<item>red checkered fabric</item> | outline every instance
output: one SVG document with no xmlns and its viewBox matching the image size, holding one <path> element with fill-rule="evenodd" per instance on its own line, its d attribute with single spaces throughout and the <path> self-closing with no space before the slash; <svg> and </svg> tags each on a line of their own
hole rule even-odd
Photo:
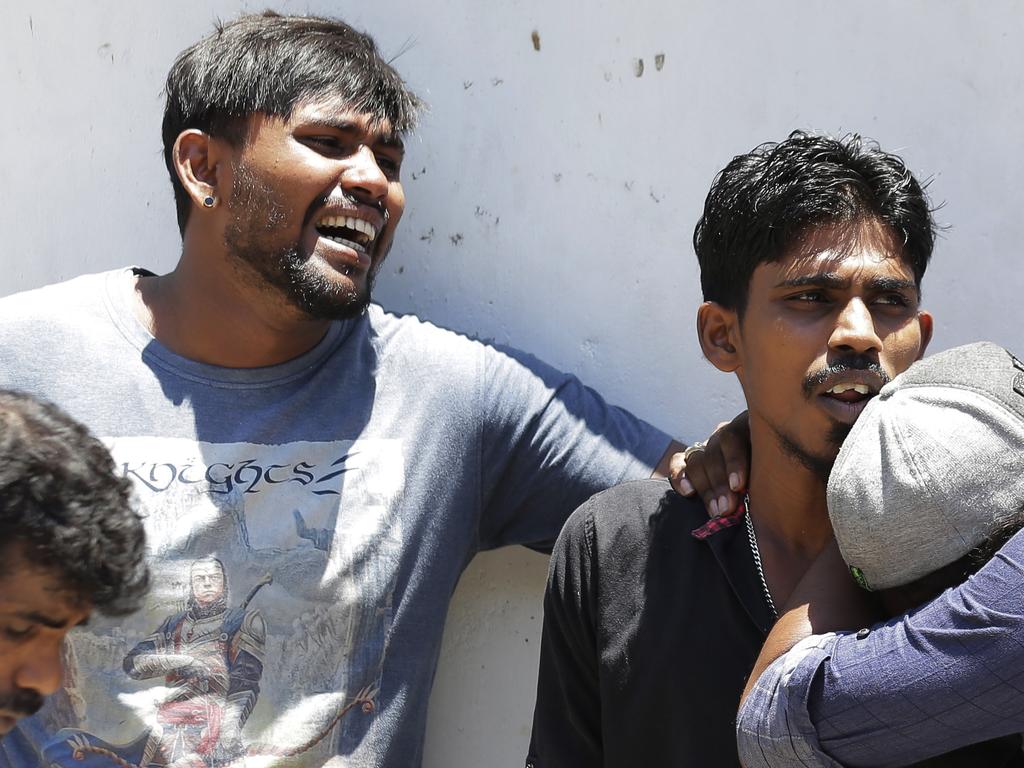
<svg viewBox="0 0 1024 768">
<path fill-rule="evenodd" d="M 736 512 L 730 515 L 725 515 L 709 519 L 708 522 L 693 530 L 690 534 L 699 540 L 703 540 L 724 529 L 729 528 L 741 523 L 746 510 L 745 504 L 741 501 Z"/>
</svg>

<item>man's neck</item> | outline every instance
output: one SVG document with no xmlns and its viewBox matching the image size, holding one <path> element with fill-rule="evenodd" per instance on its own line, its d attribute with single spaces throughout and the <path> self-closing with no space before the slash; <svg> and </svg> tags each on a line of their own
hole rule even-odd
<svg viewBox="0 0 1024 768">
<path fill-rule="evenodd" d="M 830 540 L 832 533 L 827 511 L 826 494 L 827 480 L 805 466 L 795 457 L 785 452 L 774 434 L 765 425 L 751 424 L 751 451 L 750 512 L 755 529 L 765 574 L 776 605 L 782 604 L 805 571 Z"/>
<path fill-rule="evenodd" d="M 139 278 L 136 285 L 137 309 L 139 317 L 161 343 L 177 354 L 198 362 L 233 368 L 253 368 L 280 364 L 309 351 L 324 337 L 330 321 L 308 319 L 279 297 L 270 294 L 255 274 L 248 276 L 239 268 L 232 268 L 211 254 L 206 257 L 183 255 L 174 271 L 161 276 Z"/>
</svg>

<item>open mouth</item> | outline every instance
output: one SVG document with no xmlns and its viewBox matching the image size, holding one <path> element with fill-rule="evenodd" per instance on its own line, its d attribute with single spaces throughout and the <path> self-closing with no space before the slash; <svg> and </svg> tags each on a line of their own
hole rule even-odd
<svg viewBox="0 0 1024 768">
<path fill-rule="evenodd" d="M 823 393 L 823 396 L 828 397 L 847 404 L 856 404 L 865 402 L 873 397 L 877 393 L 872 388 L 865 384 L 855 383 L 838 383 Z"/>
<path fill-rule="evenodd" d="M 878 393 L 879 387 L 871 383 L 845 381 L 836 383 L 818 395 L 818 399 L 832 418 L 846 424 L 852 424 L 868 404 Z"/>
<path fill-rule="evenodd" d="M 316 230 L 321 237 L 352 249 L 367 256 L 377 235 L 377 230 L 375 226 L 366 220 L 350 216 L 337 216 L 329 215 L 321 218 L 316 225 Z"/>
</svg>

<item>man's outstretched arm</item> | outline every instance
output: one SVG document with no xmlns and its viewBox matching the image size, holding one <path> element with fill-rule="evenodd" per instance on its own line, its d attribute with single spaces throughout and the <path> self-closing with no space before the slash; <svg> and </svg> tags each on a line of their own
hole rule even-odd
<svg viewBox="0 0 1024 768">
<path fill-rule="evenodd" d="M 773 627 L 763 646 L 741 697 L 741 703 L 747 698 L 760 674 L 778 658 L 790 650 L 799 642 L 812 635 L 870 625 L 880 617 L 874 613 L 865 592 L 858 588 L 850 577 L 837 543 L 834 539 L 825 548 L 805 574 L 782 609 L 782 615 Z"/>
<path fill-rule="evenodd" d="M 808 637 L 786 652 L 805 630 L 821 631 L 814 621 L 814 602 L 810 601 L 803 617 L 798 613 L 784 616 L 772 631 L 757 667 L 766 671 L 748 687 L 736 722 L 739 752 L 747 768 L 790 766 L 904 766 L 969 744 L 1024 731 L 1024 532 L 1019 532 L 971 579 L 903 617 L 855 634 Z"/>
</svg>

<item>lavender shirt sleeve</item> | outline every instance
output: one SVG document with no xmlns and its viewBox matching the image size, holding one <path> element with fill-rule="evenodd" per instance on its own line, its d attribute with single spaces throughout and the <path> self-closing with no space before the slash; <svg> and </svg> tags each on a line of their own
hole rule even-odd
<svg viewBox="0 0 1024 768">
<path fill-rule="evenodd" d="M 799 643 L 787 654 L 778 659 L 762 673 L 740 710 L 737 720 L 737 742 L 741 762 L 745 768 L 804 768 L 808 766 L 831 768 L 839 765 L 822 751 L 815 726 L 808 711 L 808 698 L 822 663 L 828 660 L 837 637 L 834 633 L 822 636 L 812 636 Z"/>
<path fill-rule="evenodd" d="M 736 725 L 740 754 L 747 768 L 766 766 L 898 766 L 926 759 L 972 743 L 1024 731 L 1024 531 L 1018 533 L 971 579 L 907 615 L 864 633 L 808 638 L 766 670 L 742 708 Z"/>
</svg>

